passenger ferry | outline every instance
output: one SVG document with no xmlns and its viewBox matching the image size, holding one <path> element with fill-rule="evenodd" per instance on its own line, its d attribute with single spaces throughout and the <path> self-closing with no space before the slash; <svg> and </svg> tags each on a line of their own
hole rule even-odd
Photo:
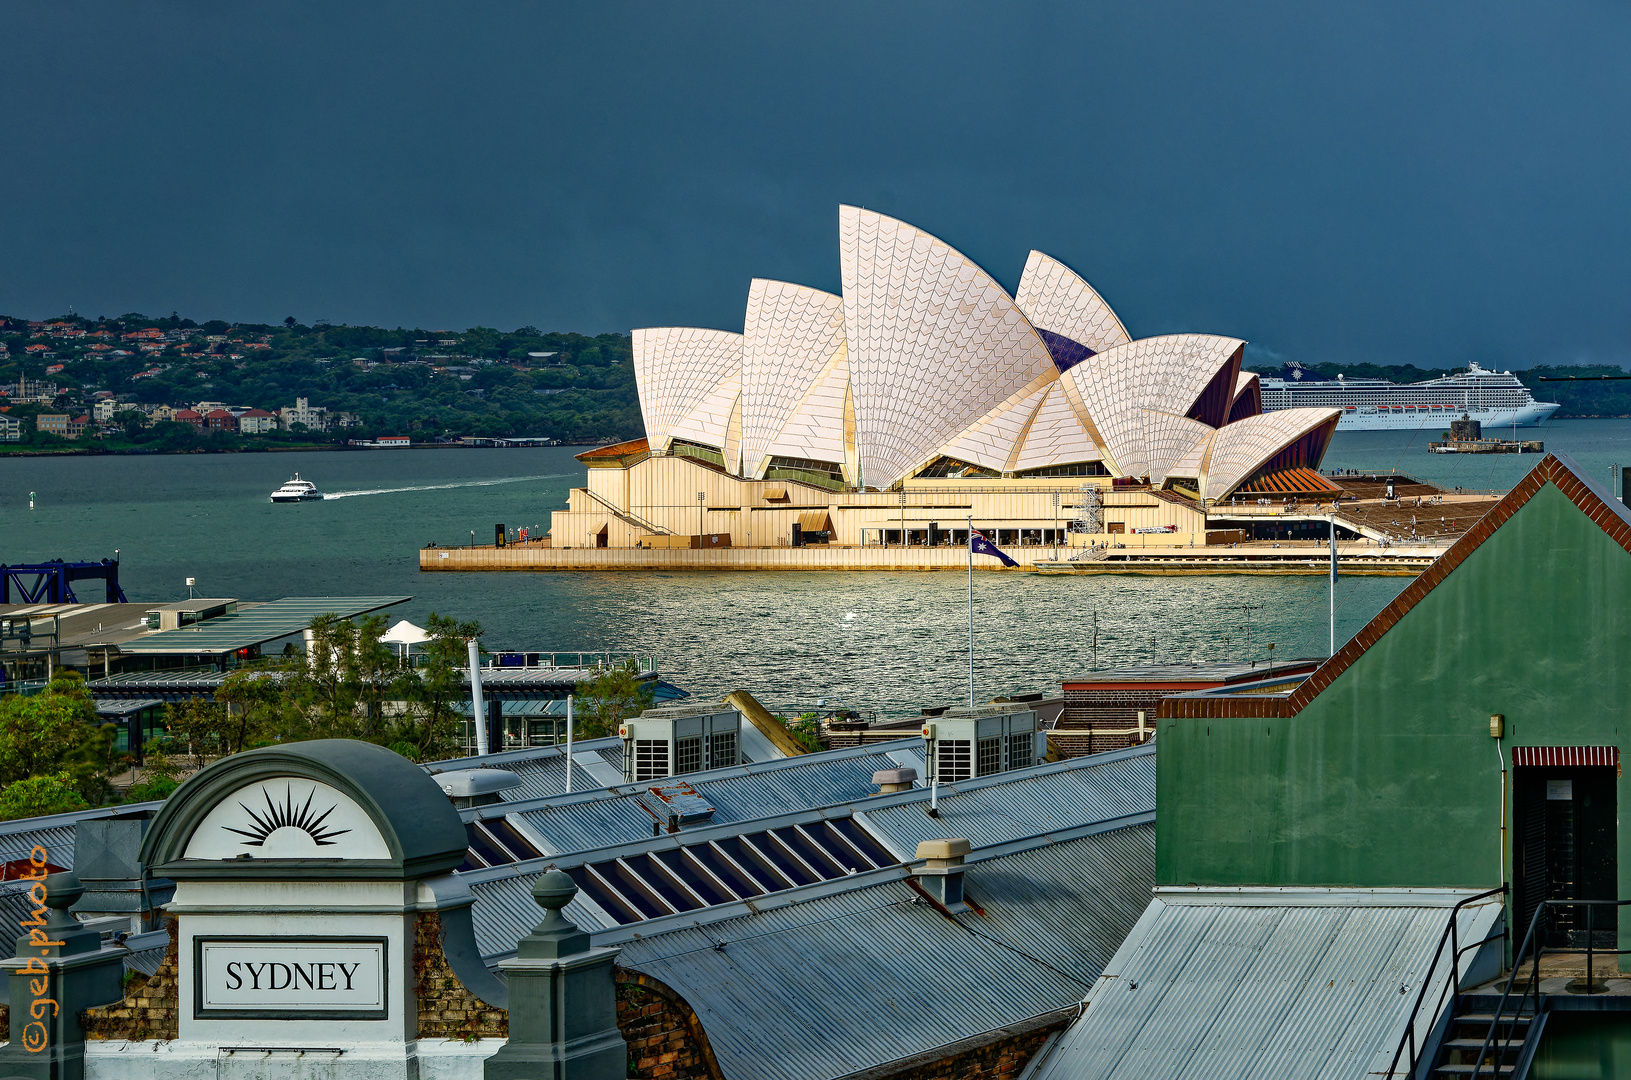
<svg viewBox="0 0 1631 1080">
<path fill-rule="evenodd" d="M 323 500 L 323 496 L 314 483 L 300 479 L 298 472 L 294 477 L 272 493 L 270 498 L 273 503 L 280 503 Z"/>
<path fill-rule="evenodd" d="M 1512 373 L 1487 371 L 1474 362 L 1467 371 L 1420 382 L 1400 384 L 1378 379 L 1320 379 L 1294 362 L 1279 375 L 1259 378 L 1264 411 L 1301 407 L 1335 407 L 1344 410 L 1337 426 L 1339 430 L 1379 430 L 1445 427 L 1463 415 L 1482 422 L 1485 429 L 1535 426 L 1546 422 L 1560 405 L 1535 401 L 1529 390 Z"/>
</svg>

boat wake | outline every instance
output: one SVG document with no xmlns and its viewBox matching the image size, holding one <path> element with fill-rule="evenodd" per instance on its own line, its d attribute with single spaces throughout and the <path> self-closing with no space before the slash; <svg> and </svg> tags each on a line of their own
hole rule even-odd
<svg viewBox="0 0 1631 1080">
<path fill-rule="evenodd" d="M 442 490 L 472 487 L 490 486 L 513 483 L 567 477 L 575 474 L 546 474 L 541 475 L 458 482 L 444 484 L 409 486 L 384 489 L 372 489 L 351 491 L 331 492 L 324 495 L 324 501 L 355 497 L 410 492 Z"/>
</svg>

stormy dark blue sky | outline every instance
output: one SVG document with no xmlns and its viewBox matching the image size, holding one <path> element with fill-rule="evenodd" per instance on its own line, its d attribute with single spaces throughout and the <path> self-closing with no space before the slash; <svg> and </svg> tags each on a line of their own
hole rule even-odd
<svg viewBox="0 0 1631 1080">
<path fill-rule="evenodd" d="M 899 217 L 943 237 L 1012 288 L 1032 246 L 1070 263 L 1104 294 L 1136 336 L 1194 329 L 1248 337 L 1258 358 L 1411 363 L 1631 361 L 1631 5 L 1621 2 L 1504 3 L 1108 2 L 1020 3 L 383 3 L 23 2 L 1 7 L 0 311 L 18 315 L 155 313 L 261 321 L 297 318 L 439 328 L 535 326 L 591 332 L 676 323 L 739 329 L 749 277 L 766 275 L 837 290 L 836 209 L 847 200 Z"/>
</svg>

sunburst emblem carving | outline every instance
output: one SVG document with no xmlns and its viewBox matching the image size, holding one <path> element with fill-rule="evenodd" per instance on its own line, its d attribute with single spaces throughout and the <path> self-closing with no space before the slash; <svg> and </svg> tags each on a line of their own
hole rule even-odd
<svg viewBox="0 0 1631 1080">
<path fill-rule="evenodd" d="M 316 792 L 314 787 L 304 803 L 297 809 L 292 796 L 292 785 L 286 787 L 285 800 L 281 806 L 273 801 L 264 784 L 261 792 L 266 803 L 266 811 L 262 813 L 240 804 L 254 824 L 248 831 L 223 826 L 226 830 L 249 838 L 242 842 L 244 846 L 262 846 L 275 830 L 282 828 L 294 828 L 303 831 L 319 846 L 330 846 L 335 842 L 332 838 L 352 831 L 348 829 L 325 828 L 323 823 L 337 808 L 337 804 L 319 813 L 313 813 L 312 804 Z"/>
</svg>

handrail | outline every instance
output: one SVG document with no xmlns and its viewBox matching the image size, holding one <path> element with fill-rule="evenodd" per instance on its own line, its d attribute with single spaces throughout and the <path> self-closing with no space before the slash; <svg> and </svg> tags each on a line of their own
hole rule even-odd
<svg viewBox="0 0 1631 1080">
<path fill-rule="evenodd" d="M 1491 1019 L 1490 1031 L 1479 1051 L 1470 1080 L 1476 1080 L 1481 1072 L 1485 1056 L 1490 1050 L 1526 953 L 1531 955 L 1530 990 L 1525 990 L 1503 1036 L 1498 1053 L 1503 1056 L 1511 1047 L 1513 1035 L 1521 1017 L 1522 1000 L 1529 998 L 1532 989 L 1534 1003 L 1532 1017 L 1538 1017 L 1541 1011 L 1540 981 L 1538 972 L 1540 955 L 1543 950 L 1537 943 L 1531 954 L 1530 945 L 1535 939 L 1540 920 L 1547 907 L 1585 907 L 1587 911 L 1587 991 L 1591 988 L 1593 971 L 1592 912 L 1598 906 L 1618 907 L 1631 905 L 1631 900 L 1561 900 L 1543 899 L 1537 907 L 1523 942 L 1515 955 L 1506 987 Z M 1491 1061 L 1491 1080 L 1499 1079 L 1498 1065 Z M 1600 950 L 1620 955 L 1631 950 Z"/>
<path fill-rule="evenodd" d="M 1391 1078 L 1407 1045 L 1410 1049 L 1409 1070 L 1406 1075 L 1413 1078 L 1419 1065 L 1419 1051 L 1415 1037 L 1416 1021 L 1446 942 L 1450 941 L 1452 954 L 1450 977 L 1435 1006 L 1432 1021 L 1427 1027 L 1430 1032 L 1443 1010 L 1445 999 L 1453 986 L 1455 995 L 1459 996 L 1459 958 L 1462 953 L 1505 936 L 1505 931 L 1459 949 L 1457 922 L 1462 907 L 1499 894 L 1504 896 L 1509 888 L 1504 882 L 1501 886 L 1462 900 L 1454 906 L 1433 958 L 1424 976 L 1414 1005 L 1387 1074 Z"/>
<path fill-rule="evenodd" d="M 613 514 L 628 523 L 657 535 L 671 535 L 670 531 L 641 518 L 630 511 L 622 510 L 606 499 L 600 496 L 591 489 L 586 487 L 581 489 L 591 498 L 598 502 Z"/>
</svg>

